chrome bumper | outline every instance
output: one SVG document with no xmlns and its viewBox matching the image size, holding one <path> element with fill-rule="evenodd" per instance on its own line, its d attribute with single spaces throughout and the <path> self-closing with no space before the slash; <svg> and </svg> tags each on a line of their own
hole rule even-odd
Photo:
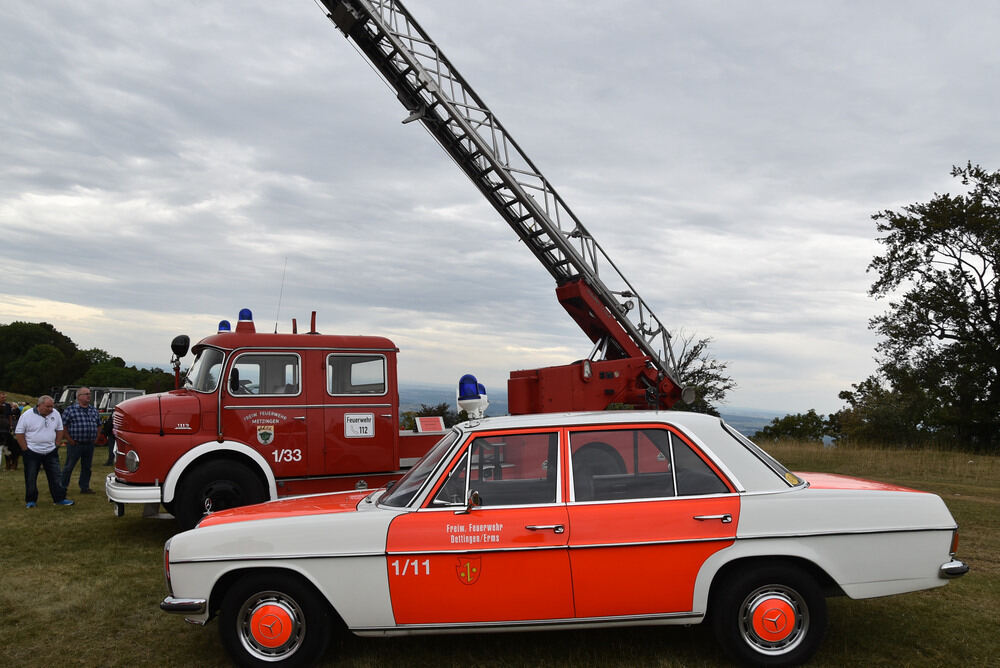
<svg viewBox="0 0 1000 668">
<path fill-rule="evenodd" d="M 195 615 L 200 615 L 205 613 L 207 602 L 205 599 L 182 598 L 176 598 L 168 595 L 160 604 L 161 610 L 169 613 Z"/>
<path fill-rule="evenodd" d="M 942 565 L 939 570 L 940 577 L 949 579 L 962 576 L 969 571 L 969 566 L 960 560 L 952 559 L 952 560 Z"/>
<path fill-rule="evenodd" d="M 144 504 L 151 503 L 160 504 L 162 496 L 161 485 L 131 485 L 119 482 L 113 473 L 108 473 L 105 482 L 105 489 L 108 500 L 113 503 L 137 503 Z"/>
</svg>

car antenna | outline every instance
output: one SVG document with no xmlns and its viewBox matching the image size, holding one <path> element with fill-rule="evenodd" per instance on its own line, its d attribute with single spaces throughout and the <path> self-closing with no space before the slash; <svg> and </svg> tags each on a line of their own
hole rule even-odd
<svg viewBox="0 0 1000 668">
<path fill-rule="evenodd" d="M 287 266 L 287 256 L 285 256 L 284 260 L 281 283 L 279 291 L 279 296 L 277 305 L 275 322 L 274 333 L 278 333 L 278 322 L 280 311 L 280 307 L 283 295 L 283 291 Z"/>
</svg>

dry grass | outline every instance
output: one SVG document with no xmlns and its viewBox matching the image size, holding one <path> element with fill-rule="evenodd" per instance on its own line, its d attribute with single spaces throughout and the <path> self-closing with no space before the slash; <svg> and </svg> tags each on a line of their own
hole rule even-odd
<svg viewBox="0 0 1000 668">
<path fill-rule="evenodd" d="M 29 511 L 23 506 L 23 475 L 0 471 L 0 615 L 0 665 L 163 666 L 223 666 L 229 664 L 218 640 L 216 624 L 200 629 L 159 611 L 158 604 L 165 593 L 161 570 L 162 544 L 175 529 L 172 522 L 141 519 L 133 510 L 124 518 L 114 518 L 103 495 L 76 497 L 77 506 L 59 509 L 48 503 L 44 475 L 40 476 L 41 506 Z M 799 444 L 782 444 L 768 448 L 791 468 L 801 471 L 818 470 L 869 477 L 934 491 L 945 499 L 962 528 L 961 557 L 971 564 L 973 572 L 941 589 L 868 601 L 830 599 L 830 632 L 812 666 L 912 665 L 994 666 L 1000 653 L 1000 512 L 1000 459 L 947 452 L 874 449 L 829 449 Z M 707 628 L 663 628 L 452 636 L 381 640 L 339 639 L 327 657 L 326 665 L 363 666 L 527 666 L 711 666 L 725 663 Z"/>
</svg>

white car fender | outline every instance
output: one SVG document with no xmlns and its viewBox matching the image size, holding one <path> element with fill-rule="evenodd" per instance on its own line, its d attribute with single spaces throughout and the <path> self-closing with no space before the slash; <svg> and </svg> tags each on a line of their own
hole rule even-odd
<svg viewBox="0 0 1000 668">
<path fill-rule="evenodd" d="M 174 500 L 177 485 L 181 477 L 191 464 L 204 455 L 222 451 L 234 452 L 244 456 L 256 464 L 265 477 L 268 489 L 269 499 L 273 500 L 277 498 L 276 481 L 270 466 L 263 456 L 256 451 L 244 444 L 229 440 L 221 442 L 213 441 L 201 444 L 192 448 L 183 454 L 172 466 L 162 484 L 162 499 L 165 504 Z"/>
</svg>

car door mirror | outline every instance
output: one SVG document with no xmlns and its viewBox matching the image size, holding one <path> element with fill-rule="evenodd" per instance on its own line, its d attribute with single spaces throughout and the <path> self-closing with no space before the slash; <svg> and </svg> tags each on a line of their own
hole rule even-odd
<svg viewBox="0 0 1000 668">
<path fill-rule="evenodd" d="M 468 496 L 466 506 L 461 510 L 455 511 L 455 515 L 462 514 L 466 514 L 470 513 L 473 507 L 477 507 L 482 505 L 481 497 L 477 490 L 471 490 Z"/>
</svg>

